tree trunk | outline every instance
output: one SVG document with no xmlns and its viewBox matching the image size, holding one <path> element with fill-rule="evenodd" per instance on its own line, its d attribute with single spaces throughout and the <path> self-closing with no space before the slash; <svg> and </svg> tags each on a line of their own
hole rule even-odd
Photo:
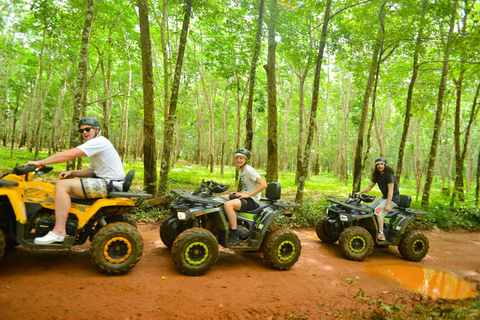
<svg viewBox="0 0 480 320">
<path fill-rule="evenodd" d="M 156 142 L 155 119 L 154 92 L 153 65 L 152 60 L 151 39 L 148 16 L 149 12 L 148 2 L 145 0 L 138 1 L 141 48 L 142 60 L 143 101 L 144 115 L 144 123 L 143 128 L 144 138 L 143 142 L 144 166 L 144 184 L 146 187 L 146 192 L 155 196 L 157 193 L 157 171 L 156 167 L 157 159 Z"/>
<path fill-rule="evenodd" d="M 413 92 L 417 78 L 419 65 L 418 64 L 419 55 L 420 53 L 424 29 L 426 20 L 425 19 L 425 14 L 427 6 L 427 2 L 428 1 L 424 0 L 422 4 L 422 13 L 420 19 L 420 23 L 416 41 L 415 49 L 413 57 L 413 71 L 408 90 L 406 104 L 404 124 L 399 148 L 398 155 L 396 174 L 397 183 L 400 184 L 403 167 L 404 154 L 411 118 L 411 113 Z"/>
<path fill-rule="evenodd" d="M 174 131 L 176 110 L 178 99 L 178 95 L 180 84 L 181 72 L 182 70 L 189 25 L 192 8 L 192 0 L 186 0 L 185 12 L 178 50 L 176 63 L 169 108 L 168 118 L 165 124 L 165 132 L 162 157 L 159 186 L 159 195 L 167 195 L 168 191 L 168 177 L 170 169 L 170 165 L 173 139 L 174 137 Z"/>
<path fill-rule="evenodd" d="M 76 86 L 74 94 L 74 103 L 72 115 L 72 122 L 70 126 L 70 137 L 69 148 L 74 148 L 81 144 L 81 137 L 76 130 L 80 118 L 84 115 L 83 110 L 85 109 L 84 102 L 86 98 L 85 94 L 88 80 L 87 75 L 89 60 L 89 47 L 91 31 L 94 17 L 94 0 L 87 0 L 87 5 L 86 16 L 82 36 L 82 42 L 80 50 L 78 69 L 77 73 Z M 78 161 L 72 160 L 67 163 L 66 170 L 74 170 Z"/>
<path fill-rule="evenodd" d="M 321 37 L 316 64 L 314 75 L 314 78 L 311 107 L 309 121 L 308 131 L 303 160 L 303 164 L 301 169 L 301 173 L 299 177 L 299 182 L 296 195 L 295 202 L 299 203 L 303 203 L 303 195 L 305 183 L 308 173 L 308 165 L 310 158 L 310 150 L 315 133 L 319 94 L 320 77 L 324 52 L 328 30 L 328 25 L 330 18 L 330 13 L 332 0 L 327 0 L 325 11 Z"/>
<path fill-rule="evenodd" d="M 442 121 L 444 97 L 449 68 L 450 54 L 454 38 L 452 38 L 455 26 L 457 3 L 454 1 L 452 15 L 450 23 L 450 27 L 447 40 L 440 84 L 439 88 L 436 115 L 434 125 L 434 132 L 433 134 L 427 170 L 427 174 L 422 197 L 422 205 L 425 206 L 429 204 L 431 185 L 432 184 L 438 148 L 438 142 L 441 129 Z"/>
<path fill-rule="evenodd" d="M 374 49 L 372 58 L 372 62 L 370 68 L 369 75 L 363 99 L 362 107 L 362 111 L 357 140 L 355 154 L 354 162 L 353 179 L 353 188 L 352 192 L 356 192 L 360 191 L 361 186 L 362 174 L 363 170 L 362 161 L 364 138 L 365 129 L 369 106 L 369 103 L 373 88 L 373 85 L 377 68 L 378 58 L 380 50 L 380 44 L 376 43 Z"/>
<path fill-rule="evenodd" d="M 302 74 L 297 74 L 299 83 L 299 108 L 298 135 L 297 152 L 296 167 L 296 171 L 295 184 L 297 185 L 299 184 L 299 180 L 302 170 L 303 163 L 304 139 L 305 132 L 304 131 L 304 122 L 306 110 L 305 109 L 304 95 L 305 83 L 309 70 L 309 64 L 306 68 Z"/>
<path fill-rule="evenodd" d="M 258 60 L 260 53 L 261 41 L 263 32 L 262 28 L 263 26 L 264 4 L 264 0 L 260 0 L 259 7 L 259 11 L 257 25 L 257 31 L 255 44 L 255 48 L 251 63 L 248 82 L 249 86 L 248 100 L 246 108 L 246 129 L 245 148 L 252 151 L 253 143 L 253 100 L 255 83 L 256 69 Z"/>
<path fill-rule="evenodd" d="M 267 155 L 268 159 L 266 169 L 266 179 L 267 183 L 278 181 L 278 143 L 277 120 L 277 103 L 276 80 L 276 48 L 277 44 L 275 39 L 276 25 L 278 21 L 277 2 L 276 0 L 272 0 L 270 4 L 270 19 L 268 23 L 268 46 L 267 65 L 263 66 L 266 71 L 267 77 L 268 117 L 268 128 L 267 151 Z"/>
<path fill-rule="evenodd" d="M 455 161 L 456 165 L 455 172 L 456 173 L 454 189 L 452 195 L 450 205 L 454 206 L 456 197 L 458 197 L 459 201 L 464 201 L 464 195 L 463 197 L 464 187 L 463 181 L 464 179 L 463 169 L 468 148 L 471 130 L 472 127 L 479 110 L 477 105 L 480 89 L 480 82 L 479 82 L 471 109 L 469 122 L 465 131 L 463 151 L 461 148 L 460 139 L 461 132 L 460 129 L 461 107 L 461 97 L 463 77 L 463 72 L 461 72 L 460 79 L 456 82 L 457 88 L 457 96 L 455 116 L 454 142 L 455 146 Z"/>
<path fill-rule="evenodd" d="M 60 92 L 59 99 L 57 103 L 55 114 L 54 121 L 52 125 L 52 129 L 50 138 L 49 151 L 49 156 L 53 152 L 57 152 L 59 149 L 60 134 L 63 134 L 62 129 L 62 121 L 64 114 L 64 109 L 63 102 L 66 94 L 67 88 L 67 80 L 70 72 L 67 64 L 65 75 L 65 79 L 62 87 Z"/>
<path fill-rule="evenodd" d="M 475 198 L 475 204 L 477 207 L 479 203 L 480 191 L 480 147 L 479 149 L 477 161 L 476 178 Z"/>
<path fill-rule="evenodd" d="M 291 73 L 290 90 L 287 97 L 287 93 L 286 95 L 282 82 L 281 89 L 282 87 L 282 95 L 286 103 L 285 119 L 283 125 L 282 148 L 282 152 L 281 161 L 282 172 L 286 172 L 288 165 L 288 157 L 287 153 L 288 147 L 287 141 L 288 133 L 289 115 L 291 110 L 293 100 L 294 80 L 294 72 L 292 67 Z"/>
<path fill-rule="evenodd" d="M 227 142 L 228 137 L 227 122 L 228 110 L 229 92 L 228 88 L 229 84 L 227 79 L 227 84 L 225 88 L 225 94 L 223 108 L 222 126 L 223 130 L 222 139 L 221 160 L 221 174 L 223 177 L 224 173 L 225 161 L 225 156 L 226 148 L 228 141 Z"/>
</svg>

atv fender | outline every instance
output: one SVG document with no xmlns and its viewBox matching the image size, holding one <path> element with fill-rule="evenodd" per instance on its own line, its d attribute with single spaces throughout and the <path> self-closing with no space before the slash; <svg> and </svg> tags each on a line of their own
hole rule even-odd
<svg viewBox="0 0 480 320">
<path fill-rule="evenodd" d="M 8 199 L 13 210 L 15 214 L 16 220 L 17 221 L 23 224 L 27 223 L 27 211 L 25 205 L 25 204 L 22 200 L 18 191 L 12 189 L 7 191 L 5 187 L 0 190 L 0 196 L 7 196 Z"/>
</svg>

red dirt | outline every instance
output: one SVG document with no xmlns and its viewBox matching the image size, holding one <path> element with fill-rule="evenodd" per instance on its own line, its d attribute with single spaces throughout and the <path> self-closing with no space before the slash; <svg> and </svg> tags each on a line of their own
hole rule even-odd
<svg viewBox="0 0 480 320">
<path fill-rule="evenodd" d="M 6 252 L 0 264 L 0 319 L 177 319 L 272 319 L 295 318 L 334 319 L 346 310 L 352 315 L 375 310 L 376 306 L 369 303 L 369 299 L 354 298 L 361 289 L 370 299 L 381 299 L 385 304 L 394 305 L 396 296 L 404 298 L 399 303 L 411 308 L 430 299 L 420 294 L 404 290 L 397 283 L 369 273 L 366 267 L 392 263 L 398 265 L 416 265 L 453 273 L 461 279 L 466 279 L 478 287 L 480 282 L 480 233 L 431 231 L 425 232 L 430 242 L 430 252 L 420 263 L 411 262 L 402 258 L 395 246 L 385 249 L 375 248 L 371 256 L 362 262 L 349 261 L 343 257 L 337 244 L 331 245 L 320 242 L 312 231 L 296 230 L 302 242 L 302 254 L 298 262 L 288 271 L 277 271 L 267 267 L 261 253 L 236 253 L 222 248 L 217 262 L 206 275 L 195 277 L 184 276 L 175 269 L 170 252 L 160 240 L 157 225 L 141 224 L 139 228 L 144 239 L 144 255 L 138 264 L 127 274 L 120 276 L 106 276 L 96 270 L 90 261 L 89 243 L 69 251 L 33 250 L 20 247 Z"/>
</svg>

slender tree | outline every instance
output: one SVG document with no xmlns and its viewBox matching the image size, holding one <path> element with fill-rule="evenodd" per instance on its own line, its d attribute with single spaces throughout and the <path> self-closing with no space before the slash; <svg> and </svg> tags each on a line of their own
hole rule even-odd
<svg viewBox="0 0 480 320">
<path fill-rule="evenodd" d="M 310 152 L 315 132 L 319 95 L 320 76 L 328 31 L 328 25 L 330 18 L 330 13 L 332 0 L 327 0 L 325 10 L 323 23 L 320 43 L 316 63 L 314 74 L 314 78 L 311 107 L 310 112 L 308 131 L 301 171 L 296 195 L 295 202 L 299 203 L 303 203 L 303 195 L 305 183 L 308 173 L 308 166 L 310 159 Z"/>
<path fill-rule="evenodd" d="M 267 77 L 268 116 L 268 129 L 267 152 L 268 161 L 267 162 L 266 179 L 267 183 L 279 180 L 278 179 L 278 153 L 277 102 L 276 75 L 276 51 L 277 43 L 275 38 L 276 36 L 276 26 L 278 22 L 278 15 L 277 0 L 271 0 L 270 7 L 270 18 L 267 24 L 268 28 L 268 51 L 267 64 L 263 67 L 266 71 Z"/>
<path fill-rule="evenodd" d="M 143 133 L 144 135 L 143 145 L 144 153 L 144 183 L 147 192 L 153 195 L 157 195 L 157 188 L 156 184 L 157 178 L 157 171 L 156 167 L 157 157 L 156 144 L 155 121 L 154 94 L 153 65 L 152 61 L 151 40 L 149 22 L 148 18 L 149 14 L 148 0 L 140 0 L 138 3 L 139 13 L 140 35 L 142 58 L 143 101 L 144 117 Z"/>
<path fill-rule="evenodd" d="M 426 22 L 425 15 L 427 8 L 427 0 L 423 0 L 422 5 L 422 11 L 420 19 L 419 29 L 417 35 L 414 54 L 413 55 L 413 68 L 408 90 L 406 103 L 404 124 L 401 139 L 398 153 L 398 157 L 396 169 L 396 174 L 397 182 L 400 183 L 402 177 L 404 154 L 407 139 L 411 120 L 411 116 L 412 102 L 413 92 L 418 75 L 419 64 L 418 62 L 421 49 L 424 30 Z"/>
<path fill-rule="evenodd" d="M 174 135 L 174 130 L 176 111 L 178 100 L 178 95 L 180 84 L 180 80 L 183 64 L 189 26 L 192 7 L 192 0 L 186 0 L 186 4 L 178 51 L 172 88 L 168 118 L 168 120 L 165 124 L 165 132 L 162 156 L 161 170 L 159 184 L 159 195 L 166 195 L 168 192 L 168 177 L 170 169 L 171 154 Z"/>
<path fill-rule="evenodd" d="M 249 88 L 248 95 L 248 99 L 246 109 L 246 129 L 245 148 L 252 151 L 253 143 L 253 100 L 255 84 L 255 79 L 257 64 L 260 55 L 261 43 L 263 32 L 264 1 L 265 0 L 260 0 L 258 12 L 257 29 L 254 52 L 252 57 L 248 81 Z"/>
<path fill-rule="evenodd" d="M 445 93 L 450 60 L 450 54 L 453 43 L 453 35 L 457 12 L 457 2 L 454 2 L 450 23 L 448 36 L 445 49 L 445 54 L 443 60 L 442 74 L 439 87 L 437 107 L 434 125 L 434 129 L 428 161 L 427 174 L 422 196 L 422 200 L 421 202 L 424 206 L 429 204 L 431 187 L 433 180 L 434 172 L 438 149 L 438 142 L 440 134 L 442 122 L 444 98 Z"/>
<path fill-rule="evenodd" d="M 92 28 L 94 17 L 94 7 L 95 5 L 94 0 L 87 0 L 87 7 L 86 14 L 82 36 L 82 41 L 80 51 L 77 75 L 76 86 L 74 94 L 74 103 L 72 115 L 72 120 L 70 134 L 70 140 L 69 147 L 73 148 L 81 144 L 81 136 L 77 134 L 76 128 L 80 119 L 85 113 L 86 106 L 85 104 L 88 80 L 87 75 L 89 63 L 89 47 Z M 74 160 L 67 162 L 67 170 L 74 170 L 77 161 L 80 167 L 81 163 L 82 162 Z"/>
</svg>

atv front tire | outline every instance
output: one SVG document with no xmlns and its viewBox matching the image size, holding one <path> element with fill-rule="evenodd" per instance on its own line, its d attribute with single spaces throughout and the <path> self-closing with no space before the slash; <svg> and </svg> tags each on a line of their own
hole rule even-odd
<svg viewBox="0 0 480 320">
<path fill-rule="evenodd" d="M 317 222 L 316 227 L 316 233 L 319 239 L 324 242 L 332 244 L 338 241 L 339 237 L 339 236 L 329 236 L 326 230 L 326 221 L 327 217 L 323 217 Z"/>
<path fill-rule="evenodd" d="M 341 233 L 339 241 L 340 246 L 343 252 L 348 259 L 358 261 L 362 261 L 372 253 L 373 247 L 373 240 L 369 232 L 365 229 L 361 227 L 357 226 L 353 226 L 346 229 Z"/>
<path fill-rule="evenodd" d="M 173 238 L 170 236 L 169 228 L 169 224 L 167 220 L 165 220 L 161 225 L 159 232 L 160 233 L 160 237 L 162 241 L 167 247 L 168 249 L 172 249 L 173 244 L 175 240 L 175 238 L 171 239 Z"/>
<path fill-rule="evenodd" d="M 429 248 L 429 243 L 428 239 L 424 234 L 417 230 L 407 229 L 403 235 L 398 246 L 399 251 L 402 256 L 407 259 L 416 262 L 421 261 L 425 257 L 428 252 Z"/>
<path fill-rule="evenodd" d="M 143 240 L 137 228 L 130 224 L 125 222 L 115 222 L 102 227 L 94 236 L 91 244 L 90 251 L 92 261 L 96 268 L 102 272 L 108 274 L 113 274 L 117 275 L 125 273 L 135 266 L 140 259 L 143 253 Z"/>
<path fill-rule="evenodd" d="M 301 252 L 301 243 L 296 233 L 286 228 L 282 228 L 271 231 L 263 241 L 262 246 L 263 255 L 268 265 L 277 270 L 286 270 L 292 267 L 299 259 Z"/>
<path fill-rule="evenodd" d="M 202 228 L 192 228 L 184 231 L 175 239 L 172 249 L 174 263 L 178 270 L 183 273 L 188 275 L 195 276 L 206 273 L 214 264 L 218 257 L 219 248 L 217 240 L 211 232 Z"/>
<path fill-rule="evenodd" d="M 4 233 L 2 229 L 0 229 L 0 261 L 3 256 L 6 250 L 6 238 Z"/>
</svg>

